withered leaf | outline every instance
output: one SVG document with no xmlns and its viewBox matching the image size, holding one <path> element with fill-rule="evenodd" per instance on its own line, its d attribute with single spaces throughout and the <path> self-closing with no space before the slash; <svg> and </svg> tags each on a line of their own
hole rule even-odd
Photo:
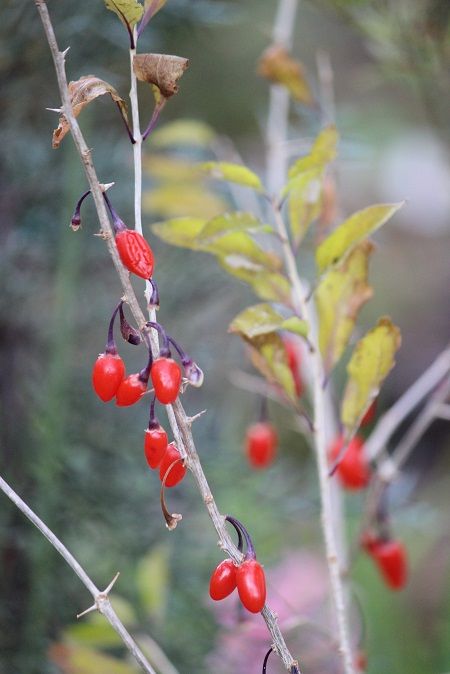
<svg viewBox="0 0 450 674">
<path fill-rule="evenodd" d="M 82 76 L 78 81 L 71 81 L 68 86 L 73 113 L 76 118 L 79 115 L 85 106 L 98 97 L 108 93 L 118 106 L 123 117 L 127 120 L 126 104 L 114 87 L 93 75 Z M 63 113 L 59 119 L 59 124 L 53 133 L 52 145 L 54 149 L 58 148 L 63 138 L 68 132 L 70 128 L 67 119 Z"/>
<path fill-rule="evenodd" d="M 275 44 L 269 47 L 262 55 L 258 66 L 258 74 L 272 82 L 285 86 L 294 99 L 307 105 L 313 105 L 314 100 L 301 63 L 293 58 L 283 46 Z"/>
<path fill-rule="evenodd" d="M 136 77 L 140 80 L 157 86 L 164 97 L 169 98 L 178 92 L 178 81 L 189 65 L 189 60 L 185 58 L 172 55 L 160 54 L 139 54 L 134 56 L 133 67 Z"/>
</svg>

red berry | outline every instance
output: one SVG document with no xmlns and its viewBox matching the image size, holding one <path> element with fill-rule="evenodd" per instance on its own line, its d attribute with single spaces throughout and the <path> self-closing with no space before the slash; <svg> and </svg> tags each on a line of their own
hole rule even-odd
<svg viewBox="0 0 450 674">
<path fill-rule="evenodd" d="M 216 601 L 221 600 L 231 594 L 236 587 L 236 572 L 237 568 L 232 559 L 225 559 L 217 566 L 212 575 L 210 581 L 210 588 L 209 590 L 211 598 Z"/>
<path fill-rule="evenodd" d="M 116 406 L 129 406 L 135 404 L 145 392 L 147 388 L 147 383 L 141 380 L 138 373 L 135 373 L 125 378 L 121 383 L 116 394 Z"/>
<path fill-rule="evenodd" d="M 347 449 L 338 466 L 336 471 L 343 486 L 350 490 L 357 490 L 366 487 L 370 479 L 370 470 L 363 452 L 364 440 L 359 436 L 355 436 L 349 444 Z M 343 446 L 343 437 L 339 436 L 330 449 L 330 458 L 333 463 L 337 459 Z"/>
<path fill-rule="evenodd" d="M 400 541 L 394 540 L 390 540 L 386 541 L 380 540 L 370 553 L 378 567 L 386 583 L 391 589 L 398 590 L 402 589 L 406 585 L 408 574 L 408 566 L 406 550 L 404 546 Z"/>
<path fill-rule="evenodd" d="M 253 613 L 258 613 L 263 609 L 266 598 L 266 587 L 264 570 L 257 560 L 253 559 L 247 559 L 236 569 L 236 579 L 237 587 L 240 599 L 245 608 Z"/>
<path fill-rule="evenodd" d="M 161 426 L 157 426 L 154 428 L 149 428 L 145 431 L 144 446 L 145 456 L 150 468 L 154 469 L 158 467 L 166 451 L 168 444 L 167 434 Z"/>
<path fill-rule="evenodd" d="M 116 233 L 115 241 L 120 258 L 124 266 L 130 271 L 140 277 L 148 279 L 152 276 L 154 264 L 153 253 L 149 245 L 142 235 L 133 230 L 126 229 Z"/>
<path fill-rule="evenodd" d="M 172 442 L 168 446 L 160 464 L 160 480 L 162 481 L 169 467 L 178 459 L 180 459 L 180 453 L 176 446 Z M 167 487 L 173 487 L 182 481 L 186 473 L 186 468 L 182 462 L 178 462 L 171 470 L 166 480 L 165 485 Z"/>
<path fill-rule="evenodd" d="M 361 421 L 360 426 L 363 427 L 368 425 L 372 423 L 376 415 L 377 409 L 377 400 L 375 399 L 370 405 Z"/>
<path fill-rule="evenodd" d="M 364 672 L 367 670 L 368 660 L 367 662 L 367 657 L 365 652 L 361 650 L 360 650 L 356 653 L 354 661 L 355 669 L 359 672 Z"/>
<path fill-rule="evenodd" d="M 286 352 L 289 367 L 291 371 L 294 380 L 296 393 L 299 398 L 303 392 L 303 385 L 300 373 L 300 368 L 301 364 L 300 357 L 300 351 L 294 339 L 288 337 L 284 337 L 283 340 Z"/>
<path fill-rule="evenodd" d="M 158 401 L 164 404 L 170 404 L 176 401 L 179 391 L 182 378 L 181 370 L 177 362 L 170 358 L 160 357 L 153 362 L 151 370 L 151 377 L 156 397 Z"/>
<path fill-rule="evenodd" d="M 111 400 L 116 394 L 117 390 L 123 379 L 125 374 L 125 367 L 122 359 L 117 355 L 102 353 L 98 357 L 93 367 L 92 374 L 92 384 L 95 392 L 102 401 L 107 402 Z"/>
<path fill-rule="evenodd" d="M 246 434 L 246 450 L 249 463 L 256 468 L 263 468 L 269 465 L 274 459 L 278 442 L 277 434 L 273 426 L 268 422 L 258 422 L 248 427 Z"/>
</svg>

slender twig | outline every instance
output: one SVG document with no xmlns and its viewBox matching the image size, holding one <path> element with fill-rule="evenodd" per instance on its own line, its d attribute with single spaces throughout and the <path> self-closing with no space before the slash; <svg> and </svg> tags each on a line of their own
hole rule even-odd
<svg viewBox="0 0 450 674">
<path fill-rule="evenodd" d="M 102 230 L 105 236 L 108 247 L 122 284 L 127 302 L 138 326 L 143 330 L 146 322 L 130 282 L 128 273 L 121 264 L 113 238 L 113 232 L 107 214 L 101 189 L 91 157 L 91 153 L 85 141 L 71 107 L 66 75 L 64 53 L 59 50 L 49 15 L 45 0 L 34 0 L 40 14 L 53 59 L 64 113 L 66 117 L 89 183 Z M 187 458 L 187 465 L 194 477 L 204 502 L 219 538 L 220 547 L 238 563 L 243 557 L 234 544 L 226 528 L 224 517 L 219 512 L 201 465 L 190 429 L 190 422 L 181 403 L 178 399 L 173 406 L 167 406 L 167 411 L 173 434 L 181 452 L 184 448 Z M 277 652 L 288 670 L 297 664 L 287 647 L 278 625 L 277 617 L 269 607 L 265 606 L 262 613 Z"/>
<path fill-rule="evenodd" d="M 109 592 L 117 577 L 113 581 L 104 591 L 100 591 L 93 582 L 81 565 L 60 540 L 10 486 L 4 479 L 0 476 L 0 488 L 5 494 L 45 537 L 58 552 L 72 569 L 93 597 L 94 601 L 94 608 L 104 615 L 113 628 L 117 632 L 128 649 L 146 674 L 157 674 L 152 667 L 117 615 L 109 599 Z"/>
<path fill-rule="evenodd" d="M 432 364 L 411 386 L 380 419 L 365 444 L 365 452 L 367 459 L 372 461 L 376 459 L 380 453 L 384 451 L 389 440 L 401 423 L 440 382 L 450 371 L 450 347 L 447 347 L 435 360 Z"/>
</svg>

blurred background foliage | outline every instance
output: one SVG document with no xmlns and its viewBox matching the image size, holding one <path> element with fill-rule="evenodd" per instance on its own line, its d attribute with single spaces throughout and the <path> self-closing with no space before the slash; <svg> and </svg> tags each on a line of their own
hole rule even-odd
<svg viewBox="0 0 450 674">
<path fill-rule="evenodd" d="M 69 138 L 56 153 L 49 144 L 56 117 L 44 108 L 58 106 L 58 94 L 48 49 L 32 2 L 7 0 L 2 5 L 0 32 L 1 107 L 0 111 L 1 303 L 0 465 L 2 474 L 73 551 L 100 587 L 120 569 L 116 601 L 126 623 L 141 635 L 151 634 L 180 672 L 258 672 L 269 644 L 258 618 L 244 621 L 232 600 L 224 607 L 212 607 L 207 595 L 208 575 L 220 557 L 212 527 L 189 480 L 169 495 L 171 507 L 185 515 L 182 525 L 169 536 L 159 513 L 159 479 L 147 471 L 141 444 L 147 416 L 146 405 L 125 410 L 99 404 L 90 387 L 90 367 L 105 343 L 107 321 L 121 291 L 104 247 L 94 235 L 97 225 L 91 204 L 86 207 L 83 229 L 76 235 L 68 227 L 71 211 L 86 182 Z M 329 53 L 335 76 L 336 118 L 342 138 L 338 171 L 341 214 L 381 200 L 409 200 L 401 214 L 378 237 L 371 278 L 377 295 L 362 313 L 365 328 L 381 313 L 390 313 L 402 330 L 403 346 L 381 398 L 381 409 L 388 407 L 448 342 L 449 234 L 448 35 L 450 7 L 441 0 L 327 0 L 303 1 L 297 18 L 294 54 L 304 62 L 313 88 L 318 91 L 316 55 L 321 48 Z M 265 473 L 251 473 L 241 453 L 244 427 L 257 416 L 258 400 L 233 386 L 229 372 L 248 367 L 239 340 L 225 333 L 230 319 L 253 299 L 249 290 L 217 269 L 214 259 L 152 240 L 158 261 L 157 274 L 163 300 L 160 319 L 202 366 L 207 376 L 203 389 L 185 394 L 187 411 L 209 410 L 194 427 L 198 448 L 220 508 L 243 518 L 271 575 L 270 600 L 277 607 L 306 674 L 337 671 L 334 642 L 325 634 L 327 616 L 315 470 L 311 455 L 288 415 L 273 404 L 270 411 L 282 437 L 279 461 Z M 355 643 L 361 636 L 363 609 L 369 672 L 443 673 L 450 669 L 450 630 L 448 424 L 437 421 L 421 442 L 392 495 L 395 531 L 407 541 L 412 559 L 412 581 L 400 596 L 386 592 L 367 559 L 358 558 L 353 575 L 355 592 Z M 264 168 L 264 129 L 268 97 L 267 84 L 256 76 L 256 61 L 269 43 L 276 2 L 265 0 L 170 0 L 141 38 L 140 50 L 180 54 L 191 59 L 179 93 L 164 110 L 162 123 L 180 118 L 197 119 L 229 138 L 247 163 L 261 173 Z M 127 674 L 135 670 L 99 615 L 74 625 L 74 615 L 88 606 L 90 598 L 59 556 L 4 497 L 0 501 L 0 671 L 9 674 L 53 674 L 57 672 Z M 92 72 L 107 80 L 125 96 L 129 86 L 126 37 L 120 24 L 101 2 L 48 1 L 61 47 L 71 46 L 67 66 L 71 80 Z M 116 109 L 103 99 L 83 111 L 82 122 L 102 182 L 115 181 L 114 202 L 125 221 L 132 221 L 132 156 Z M 298 107 L 292 117 L 291 151 L 303 152 L 321 124 L 317 112 Z M 362 503 L 359 495 L 348 497 L 350 531 L 355 531 Z M 150 640 L 143 636 L 143 644 L 165 674 L 174 674 Z M 142 352 L 122 347 L 130 371 L 141 366 Z M 142 110 L 150 113 L 151 93 L 142 87 Z M 150 167 L 146 178 L 148 191 L 154 185 Z M 269 671 L 283 671 L 274 657 Z M 153 205 L 148 224 L 159 217 Z M 344 372 L 337 371 L 337 391 Z"/>
</svg>

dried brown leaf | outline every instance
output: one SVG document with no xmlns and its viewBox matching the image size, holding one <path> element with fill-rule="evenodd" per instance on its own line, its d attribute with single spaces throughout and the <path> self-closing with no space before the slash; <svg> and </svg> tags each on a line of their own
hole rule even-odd
<svg viewBox="0 0 450 674">
<path fill-rule="evenodd" d="M 258 74 L 272 82 L 283 85 L 287 88 L 294 99 L 307 105 L 314 105 L 314 100 L 301 63 L 293 58 L 283 46 L 275 44 L 266 49 L 260 59 L 258 67 Z"/>
<path fill-rule="evenodd" d="M 72 81 L 68 84 L 70 99 L 74 116 L 77 117 L 86 106 L 93 100 L 102 95 L 109 94 L 113 100 L 118 106 L 123 117 L 127 119 L 126 105 L 123 99 L 119 95 L 115 88 L 106 82 L 93 75 L 82 76 L 78 81 Z M 59 124 L 53 133 L 52 145 L 54 149 L 58 148 L 63 138 L 68 132 L 70 128 L 66 117 L 63 113 L 59 119 Z"/>
<path fill-rule="evenodd" d="M 172 55 L 160 54 L 139 54 L 134 56 L 133 67 L 136 77 L 140 80 L 157 86 L 164 97 L 169 98 L 178 92 L 178 81 L 189 65 L 189 60 L 185 58 Z"/>
</svg>

